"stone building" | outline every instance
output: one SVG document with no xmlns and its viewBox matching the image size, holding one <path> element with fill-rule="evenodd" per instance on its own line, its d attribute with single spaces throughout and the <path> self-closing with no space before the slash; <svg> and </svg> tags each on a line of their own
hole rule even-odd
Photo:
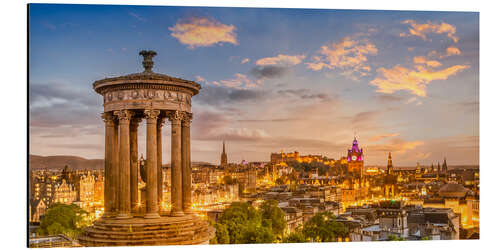
<svg viewBox="0 0 500 250">
<path fill-rule="evenodd" d="M 80 207 L 88 211 L 89 211 L 93 208 L 94 204 L 94 197 L 95 177 L 91 174 L 89 170 L 86 174 L 80 175 L 80 177 L 77 185 L 78 185 L 77 191 L 78 201 L 80 205 Z"/>
<path fill-rule="evenodd" d="M 425 208 L 421 209 L 416 209 L 409 212 L 408 221 L 409 235 L 417 239 L 427 238 L 431 240 L 455 240 L 459 239 L 459 216 L 454 213 L 452 209 L 446 208 Z"/>
<path fill-rule="evenodd" d="M 77 192 L 75 189 L 74 185 L 66 182 L 66 179 L 62 179 L 61 181 L 54 186 L 54 190 L 52 198 L 52 203 L 72 204 L 73 202 L 77 200 Z"/>
</svg>

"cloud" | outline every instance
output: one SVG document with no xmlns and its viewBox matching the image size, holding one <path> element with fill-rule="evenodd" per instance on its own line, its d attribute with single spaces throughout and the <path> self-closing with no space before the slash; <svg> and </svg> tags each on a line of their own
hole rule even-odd
<svg viewBox="0 0 500 250">
<path fill-rule="evenodd" d="M 428 60 L 423 56 L 415 56 L 413 59 L 414 63 L 418 64 L 422 64 L 426 65 L 430 67 L 439 67 L 443 65 L 438 61 L 434 60 Z"/>
<path fill-rule="evenodd" d="M 260 80 L 265 79 L 277 78 L 281 77 L 285 75 L 291 71 L 291 67 L 295 65 L 300 64 L 305 57 L 305 55 L 284 55 L 280 54 L 275 57 L 270 57 L 262 58 L 256 61 L 256 67 L 254 67 L 250 70 L 250 74 L 256 78 Z"/>
<path fill-rule="evenodd" d="M 250 59 L 248 58 L 244 58 L 243 60 L 242 58 L 241 64 L 244 64 L 250 61 Z"/>
<path fill-rule="evenodd" d="M 263 100 L 268 96 L 268 92 L 266 92 L 254 89 L 240 89 L 230 88 L 222 86 L 208 85 L 203 87 L 203 91 L 199 91 L 201 92 L 193 98 L 193 102 L 199 103 L 203 105 L 207 105 L 221 107 L 231 107 L 235 104 L 250 103 L 255 103 Z"/>
<path fill-rule="evenodd" d="M 375 117 L 381 112 L 378 111 L 363 111 L 365 112 L 360 112 L 351 117 L 351 123 L 356 124 L 365 123 L 371 120 Z"/>
<path fill-rule="evenodd" d="M 290 70 L 288 67 L 280 66 L 270 65 L 268 66 L 259 66 L 255 67 L 250 70 L 250 74 L 260 80 L 262 79 L 277 78 L 281 77 L 287 74 Z"/>
<path fill-rule="evenodd" d="M 254 81 L 250 79 L 244 74 L 239 73 L 235 73 L 232 78 L 228 79 L 213 81 L 209 81 L 204 78 L 200 76 L 196 76 L 196 80 L 200 82 L 202 82 L 208 85 L 223 86 L 231 88 L 240 89 L 245 89 L 257 87 L 261 82 L 259 80 L 255 81 Z"/>
<path fill-rule="evenodd" d="M 415 96 L 413 97 L 412 97 L 406 101 L 406 104 L 409 104 L 414 102 L 417 101 L 417 97 Z"/>
<path fill-rule="evenodd" d="M 371 142 L 373 142 L 389 138 L 399 136 L 399 134 L 397 133 L 392 133 L 388 134 L 383 134 L 374 136 L 368 139 Z"/>
<path fill-rule="evenodd" d="M 139 21 L 144 22 L 147 20 L 138 14 L 133 12 L 128 12 L 128 15 L 133 17 Z"/>
<path fill-rule="evenodd" d="M 461 51 L 456 47 L 449 47 L 448 46 L 446 55 L 449 56 L 456 55 L 460 55 L 461 53 Z"/>
<path fill-rule="evenodd" d="M 233 127 L 234 124 L 232 120 L 227 114 L 206 110 L 199 110 L 193 120 L 193 129 L 192 136 L 194 140 L 210 141 L 215 140 L 215 141 L 224 139 L 231 141 L 255 141 L 270 137 L 268 133 L 263 129 L 257 129 L 241 127 Z"/>
<path fill-rule="evenodd" d="M 394 138 L 389 141 L 385 144 L 371 145 L 366 146 L 367 150 L 371 151 L 388 152 L 399 153 L 401 154 L 406 152 L 410 150 L 413 150 L 420 146 L 421 146 L 425 145 L 423 141 L 406 141 L 398 138 Z"/>
<path fill-rule="evenodd" d="M 404 66 L 397 65 L 390 69 L 387 69 L 383 67 L 377 69 L 378 76 L 370 82 L 370 84 L 378 87 L 377 92 L 382 93 L 390 94 L 400 90 L 405 90 L 415 95 L 422 97 L 426 97 L 426 89 L 427 85 L 436 80 L 445 80 L 454 75 L 468 68 L 468 65 L 455 65 L 441 70 L 433 71 L 421 66 L 417 65 L 416 70 L 403 67 Z"/>
<path fill-rule="evenodd" d="M 262 58 L 256 61 L 256 65 L 263 66 L 274 65 L 291 66 L 295 65 L 300 64 L 305 57 L 305 55 L 285 55 L 279 54 L 278 56 L 274 57 L 270 57 Z"/>
<path fill-rule="evenodd" d="M 277 94 L 281 96 L 286 96 L 297 97 L 304 100 L 309 99 L 313 100 L 314 99 L 320 100 L 324 101 L 332 99 L 331 98 L 328 94 L 324 93 L 311 93 L 311 89 L 289 89 L 287 90 L 279 90 L 278 89 Z"/>
<path fill-rule="evenodd" d="M 383 94 L 379 95 L 376 96 L 376 97 L 379 102 L 385 103 L 398 102 L 403 100 L 403 98 L 395 95 Z"/>
<path fill-rule="evenodd" d="M 189 49 L 193 49 L 197 47 L 204 47 L 211 46 L 215 44 L 230 43 L 238 46 L 237 36 L 235 32 L 236 28 L 232 25 L 225 25 L 213 19 L 204 17 L 194 17 L 187 19 L 181 20 L 172 27 L 168 27 L 171 32 L 172 30 L 171 36 L 177 38 L 180 43 L 187 45 Z"/>
<path fill-rule="evenodd" d="M 456 27 L 450 24 L 444 22 L 438 23 L 433 23 L 427 20 L 427 23 L 419 24 L 413 20 L 406 20 L 401 23 L 410 25 L 409 33 L 400 33 L 400 37 L 414 36 L 421 37 L 424 41 L 431 40 L 426 37 L 430 33 L 441 34 L 445 34 L 456 43 L 457 43 L 459 39 L 456 35 Z"/>
<path fill-rule="evenodd" d="M 362 76 L 366 76 L 371 71 L 371 67 L 366 64 L 368 55 L 375 55 L 379 52 L 374 44 L 369 42 L 367 39 L 357 40 L 352 40 L 349 36 L 344 38 L 339 42 L 322 46 L 318 53 L 320 54 L 312 57 L 312 62 L 306 63 L 308 68 L 317 71 L 324 69 L 324 68 L 333 70 L 338 69 L 343 71 L 342 74 L 353 79 L 357 79 L 357 75 Z"/>
<path fill-rule="evenodd" d="M 41 21 L 40 23 L 44 28 L 49 29 L 53 31 L 57 30 L 57 26 L 50 22 L 46 21 Z"/>
</svg>

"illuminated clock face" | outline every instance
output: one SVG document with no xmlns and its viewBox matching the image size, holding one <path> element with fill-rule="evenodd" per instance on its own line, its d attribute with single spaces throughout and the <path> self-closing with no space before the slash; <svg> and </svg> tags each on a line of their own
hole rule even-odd
<svg viewBox="0 0 500 250">
<path fill-rule="evenodd" d="M 350 157 L 353 159 L 351 160 L 355 160 L 354 161 L 358 158 L 355 156 Z"/>
</svg>

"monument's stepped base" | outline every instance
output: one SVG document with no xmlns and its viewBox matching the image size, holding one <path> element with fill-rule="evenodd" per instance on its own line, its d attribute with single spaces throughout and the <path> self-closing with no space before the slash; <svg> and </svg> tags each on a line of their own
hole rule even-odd
<svg viewBox="0 0 500 250">
<path fill-rule="evenodd" d="M 175 245 L 198 244 L 208 244 L 209 240 L 214 237 L 215 231 L 213 227 L 209 226 L 207 222 L 194 215 L 187 215 L 180 217 L 163 217 L 156 219 L 133 218 L 129 219 L 102 218 L 93 223 L 94 225 L 86 229 L 84 233 L 78 238 L 81 245 L 88 246 L 126 246 L 149 245 Z"/>
</svg>

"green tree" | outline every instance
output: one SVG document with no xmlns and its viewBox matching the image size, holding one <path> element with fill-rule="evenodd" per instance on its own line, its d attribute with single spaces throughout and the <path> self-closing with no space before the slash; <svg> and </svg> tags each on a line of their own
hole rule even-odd
<svg viewBox="0 0 500 250">
<path fill-rule="evenodd" d="M 213 238 L 214 241 L 210 243 L 213 244 L 226 244 L 230 243 L 229 233 L 227 229 L 226 225 L 218 223 L 217 222 L 214 226 L 216 230 L 216 237 Z"/>
<path fill-rule="evenodd" d="M 284 213 L 277 207 L 277 203 L 271 203 L 266 205 L 259 210 L 247 203 L 235 202 L 225 209 L 215 226 L 216 230 L 216 240 L 211 243 L 224 244 L 267 243 L 273 243 L 276 239 L 273 228 L 273 222 L 276 228 L 277 231 L 283 231 L 280 227 L 280 220 L 272 221 L 276 219 L 270 217 L 272 216 L 280 216 L 279 212 Z M 284 220 L 284 214 L 282 214 Z"/>
<path fill-rule="evenodd" d="M 254 226 L 250 225 L 248 225 L 242 230 L 244 230 L 241 235 L 242 237 L 238 239 L 237 244 L 262 243 L 272 243 L 275 239 L 271 228 L 267 226 L 258 225 Z"/>
<path fill-rule="evenodd" d="M 323 212 L 315 215 L 308 221 L 305 223 L 303 231 L 304 235 L 315 242 L 327 242 L 336 241 L 338 237 L 343 237 L 347 236 L 348 232 L 344 225 L 342 223 L 336 222 L 335 216 L 329 212 Z"/>
<path fill-rule="evenodd" d="M 83 229 L 89 226 L 91 222 L 88 218 L 88 213 L 76 205 L 72 204 L 70 205 L 55 203 L 50 207 L 42 218 L 41 217 L 40 226 L 36 232 L 40 235 L 47 235 L 64 234 L 69 237 L 74 238 L 83 231 Z"/>
<path fill-rule="evenodd" d="M 399 237 L 395 235 L 389 235 L 388 238 L 389 241 L 405 241 L 405 239 L 401 237 Z"/>
<path fill-rule="evenodd" d="M 294 232 L 293 232 L 288 235 L 283 239 L 283 243 L 299 243 L 308 242 L 306 237 L 303 233 L 302 230 L 299 229 Z"/>
<path fill-rule="evenodd" d="M 225 209 L 222 215 L 219 219 L 217 223 L 225 226 L 228 232 L 230 244 L 236 244 L 240 242 L 243 237 L 243 233 L 246 231 L 246 227 L 253 225 L 258 225 L 260 222 L 260 215 L 257 209 L 253 208 L 250 204 L 241 202 L 235 202 L 231 204 L 229 208 Z M 216 241 L 219 242 L 223 242 L 222 239 Z"/>
<path fill-rule="evenodd" d="M 272 228 L 273 235 L 279 238 L 283 235 L 285 227 L 286 227 L 287 223 L 286 224 L 285 214 L 282 209 L 278 207 L 278 202 L 275 200 L 266 200 L 260 205 L 259 210 L 261 214 L 262 218 L 262 223 L 264 226 L 268 226 Z"/>
</svg>

